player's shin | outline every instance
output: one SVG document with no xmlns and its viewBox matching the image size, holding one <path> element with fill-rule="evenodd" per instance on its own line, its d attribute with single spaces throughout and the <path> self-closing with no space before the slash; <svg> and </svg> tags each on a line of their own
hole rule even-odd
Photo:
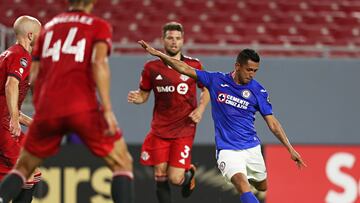
<svg viewBox="0 0 360 203">
<path fill-rule="evenodd" d="M 29 179 L 23 184 L 22 189 L 20 193 L 12 202 L 13 203 L 31 203 L 33 198 L 34 193 L 38 184 L 41 180 L 41 172 L 37 169 L 30 179 Z"/>
<path fill-rule="evenodd" d="M 20 194 L 11 202 L 13 203 L 31 203 L 33 198 L 33 197 L 37 184 L 32 184 L 31 186 L 27 184 L 24 185 L 26 186 L 30 186 L 22 189 Z"/>
<path fill-rule="evenodd" d="M 22 189 L 22 187 L 26 179 L 25 178 L 19 171 L 15 170 L 13 170 L 3 179 L 0 185 L 0 203 L 7 203 L 11 200 L 17 197 L 20 193 Z"/>
<path fill-rule="evenodd" d="M 156 192 L 159 203 L 171 203 L 171 192 L 169 183 L 168 178 L 167 176 L 157 176 L 155 177 L 156 185 Z"/>
<path fill-rule="evenodd" d="M 133 173 L 129 171 L 117 171 L 119 172 L 114 172 L 111 187 L 111 193 L 114 203 L 133 203 L 134 201 L 134 185 L 133 181 L 134 177 L 133 178 Z"/>
</svg>

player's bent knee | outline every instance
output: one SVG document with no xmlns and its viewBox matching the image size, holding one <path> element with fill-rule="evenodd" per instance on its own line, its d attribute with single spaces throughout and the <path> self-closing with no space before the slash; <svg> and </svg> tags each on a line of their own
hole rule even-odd
<svg viewBox="0 0 360 203">
<path fill-rule="evenodd" d="M 122 155 L 114 152 L 113 152 L 108 155 L 109 156 L 104 157 L 104 159 L 109 167 L 112 171 L 132 171 L 133 169 L 133 160 L 130 154 L 128 153 Z"/>
<path fill-rule="evenodd" d="M 267 191 L 267 186 L 266 185 L 264 186 L 258 186 L 254 187 L 259 191 L 262 191 L 263 192 Z"/>
<path fill-rule="evenodd" d="M 267 184 L 261 184 L 257 187 L 255 188 L 259 191 L 263 191 L 263 192 L 267 191 Z"/>
<path fill-rule="evenodd" d="M 182 185 L 183 181 L 184 181 L 184 177 L 183 175 L 181 176 L 182 175 L 173 174 L 169 174 L 169 177 L 168 177 L 171 184 L 178 185 Z"/>
<path fill-rule="evenodd" d="M 246 176 L 244 174 L 240 173 L 237 173 L 231 177 L 231 181 L 239 193 L 242 194 L 245 192 L 249 192 L 250 190 L 250 185 L 248 181 Z"/>
<path fill-rule="evenodd" d="M 267 189 L 267 183 L 266 179 L 260 182 L 258 182 L 252 181 L 250 179 L 250 183 L 259 191 L 265 192 Z"/>
</svg>

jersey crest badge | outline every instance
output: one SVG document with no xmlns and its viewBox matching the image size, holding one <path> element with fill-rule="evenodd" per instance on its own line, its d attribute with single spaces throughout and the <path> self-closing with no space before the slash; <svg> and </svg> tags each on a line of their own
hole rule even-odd
<svg viewBox="0 0 360 203">
<path fill-rule="evenodd" d="M 177 92 L 182 95 L 184 95 L 188 92 L 189 86 L 185 83 L 180 83 L 177 87 Z"/>
<path fill-rule="evenodd" d="M 226 99 L 226 97 L 227 95 L 223 93 L 219 93 L 221 94 L 218 94 L 217 100 L 220 102 L 224 102 Z"/>
<path fill-rule="evenodd" d="M 148 153 L 149 152 L 143 151 L 141 154 L 141 159 L 145 161 L 149 160 L 150 156 Z"/>
<path fill-rule="evenodd" d="M 247 90 L 243 90 L 241 94 L 243 98 L 247 99 L 250 98 L 251 94 L 251 92 L 250 91 L 246 89 Z"/>
<path fill-rule="evenodd" d="M 224 172 L 226 165 L 224 161 L 222 161 L 218 166 L 219 170 L 222 172 Z"/>
</svg>

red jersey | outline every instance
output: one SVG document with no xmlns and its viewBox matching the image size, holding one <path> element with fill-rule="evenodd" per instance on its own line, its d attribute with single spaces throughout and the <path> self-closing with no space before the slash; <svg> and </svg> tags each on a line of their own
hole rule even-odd
<svg viewBox="0 0 360 203">
<path fill-rule="evenodd" d="M 45 25 L 34 51 L 34 60 L 40 60 L 40 70 L 37 81 L 35 83 L 35 102 L 36 116 L 43 119 L 61 117 L 98 108 L 98 104 L 96 94 L 96 86 L 92 72 L 91 58 L 94 44 L 99 41 L 103 41 L 107 43 L 109 47 L 109 55 L 111 48 L 112 29 L 110 25 L 104 20 L 93 15 L 78 11 L 72 11 L 60 14 L 56 16 Z"/>
<path fill-rule="evenodd" d="M 6 82 L 8 76 L 13 76 L 19 80 L 19 93 L 18 108 L 21 109 L 22 102 L 23 102 L 26 96 L 27 92 L 29 88 L 29 74 L 31 63 L 31 56 L 28 51 L 24 49 L 21 45 L 15 44 L 5 51 L 0 55 L 0 113 L 2 121 L 3 126 L 8 127 L 10 119 L 6 100 L 5 87 Z"/>
<path fill-rule="evenodd" d="M 165 64 L 160 60 L 154 60 L 146 63 L 142 72 L 140 83 L 140 89 L 144 91 L 149 91 L 153 90 L 155 98 L 155 103 L 153 113 L 153 117 L 151 125 L 151 132 L 158 136 L 166 138 L 174 138 L 182 136 L 193 136 L 193 134 L 182 133 L 187 130 L 192 133 L 191 128 L 195 129 L 195 123 L 188 116 L 197 106 L 196 81 L 188 76 L 180 74 Z M 184 56 L 180 59 L 192 67 L 201 70 L 202 66 L 199 60 Z M 199 87 L 203 87 L 200 83 Z"/>
</svg>

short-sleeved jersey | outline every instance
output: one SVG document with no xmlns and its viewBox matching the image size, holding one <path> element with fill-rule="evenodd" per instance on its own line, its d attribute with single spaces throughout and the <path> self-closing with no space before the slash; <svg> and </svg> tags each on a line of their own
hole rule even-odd
<svg viewBox="0 0 360 203">
<path fill-rule="evenodd" d="M 254 121 L 256 112 L 260 112 L 262 116 L 271 115 L 272 113 L 272 107 L 270 103 L 267 91 L 254 79 L 245 85 L 240 85 L 235 83 L 230 73 L 196 71 L 198 80 L 208 88 L 210 94 L 212 107 L 212 116 L 214 121 L 216 146 L 218 150 L 225 149 L 233 149 L 237 150 L 250 148 L 259 145 L 260 141 L 255 129 Z"/>
<path fill-rule="evenodd" d="M 40 69 L 38 79 L 35 83 L 35 96 L 34 101 L 37 118 L 54 118 L 82 112 L 98 108 L 98 103 L 96 95 L 96 85 L 92 73 L 91 59 L 93 48 L 95 43 L 101 41 L 107 43 L 110 55 L 111 46 L 112 30 L 110 25 L 105 21 L 93 15 L 78 11 L 71 11 L 57 15 L 44 26 L 33 54 L 33 59 L 40 61 Z"/>
<path fill-rule="evenodd" d="M 6 127 L 9 123 L 9 113 L 6 100 L 5 86 L 8 76 L 16 77 L 19 81 L 19 91 L 18 108 L 21 109 L 21 105 L 25 98 L 29 87 L 29 75 L 31 63 L 31 56 L 28 51 L 24 49 L 21 45 L 15 44 L 5 51 L 0 55 L 0 110 L 2 122 Z"/>
<path fill-rule="evenodd" d="M 155 98 L 155 102 L 153 112 L 153 116 L 151 126 L 151 132 L 158 136 L 165 138 L 172 138 L 188 136 L 194 136 L 191 134 L 183 133 L 188 130 L 194 133 L 195 123 L 188 116 L 197 106 L 197 99 L 196 90 L 197 82 L 195 80 L 185 75 L 183 75 L 177 72 L 160 60 L 154 60 L 146 63 L 142 72 L 139 88 L 144 91 L 149 91 L 153 90 Z M 191 58 L 183 55 L 180 59 L 193 68 L 201 70 L 202 66 L 199 60 Z M 200 84 L 197 84 L 201 88 L 204 87 Z"/>
</svg>

